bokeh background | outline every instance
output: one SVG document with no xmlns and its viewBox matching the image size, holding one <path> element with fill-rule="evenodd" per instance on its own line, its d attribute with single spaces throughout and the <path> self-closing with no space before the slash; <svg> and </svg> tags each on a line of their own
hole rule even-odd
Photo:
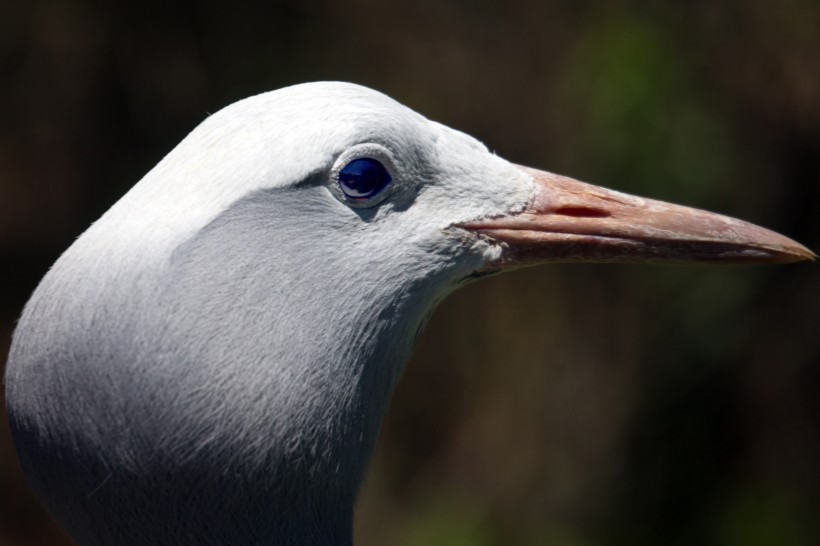
<svg viewBox="0 0 820 546">
<path fill-rule="evenodd" d="M 508 159 L 630 192 L 736 215 L 820 248 L 820 4 L 816 0 L 562 1 L 493 0 L 224 2 L 0 1 L 0 351 L 5 355 L 15 320 L 36 283 L 64 248 L 207 115 L 248 95 L 303 81 L 333 79 L 354 81 L 383 91 L 427 116 L 472 134 Z M 395 396 L 356 518 L 358 545 L 820 545 L 820 265 L 801 264 L 775 267 L 543 266 L 483 281 L 460 291 L 439 307 Z M 70 544 L 37 505 L 19 470 L 4 415 L 0 415 L 0 546 Z"/>
</svg>

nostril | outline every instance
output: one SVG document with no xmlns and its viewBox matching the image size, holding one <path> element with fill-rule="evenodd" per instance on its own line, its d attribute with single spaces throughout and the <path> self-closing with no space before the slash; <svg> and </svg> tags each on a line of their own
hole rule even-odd
<svg viewBox="0 0 820 546">
<path fill-rule="evenodd" d="M 567 207 L 562 207 L 555 210 L 555 214 L 574 217 L 585 217 L 600 218 L 609 217 L 611 214 L 605 210 L 598 209 L 580 206 L 565 206 Z"/>
</svg>

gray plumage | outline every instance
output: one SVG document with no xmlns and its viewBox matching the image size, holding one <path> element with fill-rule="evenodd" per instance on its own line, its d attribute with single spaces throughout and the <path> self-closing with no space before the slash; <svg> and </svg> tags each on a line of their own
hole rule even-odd
<svg viewBox="0 0 820 546">
<path fill-rule="evenodd" d="M 25 308 L 14 336 L 6 379 L 9 416 L 23 470 L 48 511 L 81 545 L 350 544 L 353 506 L 390 396 L 421 329 L 438 301 L 477 273 L 496 269 L 511 242 L 477 234 L 487 226 L 464 229 L 472 221 L 515 215 L 534 203 L 539 186 L 528 172 L 493 155 L 474 139 L 428 120 L 375 91 L 348 84 L 322 83 L 298 86 L 246 99 L 208 118 L 67 250 L 45 277 Z M 337 173 L 351 158 L 376 157 L 389 168 L 394 181 L 380 196 L 365 204 L 344 199 L 338 187 Z"/>
<path fill-rule="evenodd" d="M 489 245 L 441 231 L 454 220 L 483 215 L 499 198 L 488 195 L 463 209 L 465 216 L 435 221 L 446 184 L 479 155 L 491 173 L 507 167 L 472 139 L 432 123 L 378 93 L 346 84 L 314 84 L 248 99 L 210 117 L 92 227 L 54 265 L 26 307 L 15 334 L 6 381 L 11 422 L 24 471 L 48 509 L 80 544 L 339 544 L 350 542 L 353 503 L 391 391 L 412 348 L 413 338 L 437 301 L 478 267 Z M 362 143 L 392 155 L 402 192 L 380 209 L 347 207 L 335 197 L 328 174 L 343 152 Z M 520 174 L 521 188 L 496 205 L 496 213 L 527 200 L 530 183 Z M 459 155 L 441 153 L 458 147 Z"/>
</svg>

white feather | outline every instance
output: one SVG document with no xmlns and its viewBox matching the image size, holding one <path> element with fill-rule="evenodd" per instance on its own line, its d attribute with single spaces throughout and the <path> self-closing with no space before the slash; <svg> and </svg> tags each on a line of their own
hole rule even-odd
<svg viewBox="0 0 820 546">
<path fill-rule="evenodd" d="M 42 282 L 24 312 L 14 337 L 7 377 L 7 395 L 11 421 L 23 466 L 46 507 L 80 544 L 349 544 L 353 504 L 391 392 L 419 332 L 435 305 L 488 260 L 497 258 L 500 248 L 450 226 L 459 222 L 521 210 L 536 191 L 531 179 L 468 136 L 428 120 L 379 93 L 348 83 L 316 83 L 292 87 L 242 100 L 205 120 L 64 253 Z M 351 206 L 339 191 L 335 174 L 350 158 L 369 151 L 385 161 L 395 180 L 381 202 L 365 207 Z"/>
</svg>

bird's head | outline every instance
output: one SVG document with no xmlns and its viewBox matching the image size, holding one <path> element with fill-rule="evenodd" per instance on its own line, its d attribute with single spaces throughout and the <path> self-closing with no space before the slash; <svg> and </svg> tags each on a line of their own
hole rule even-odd
<svg viewBox="0 0 820 546">
<path fill-rule="evenodd" d="M 196 235 L 244 199 L 268 200 L 282 207 L 270 213 L 270 220 L 280 230 L 300 229 L 300 240 L 332 256 L 335 251 L 356 249 L 378 261 L 379 255 L 424 269 L 423 263 L 449 264 L 456 277 L 543 262 L 578 261 L 650 261 L 752 263 L 796 261 L 815 257 L 808 249 L 789 239 L 749 223 L 695 209 L 633 196 L 507 162 L 470 136 L 427 119 L 378 92 L 348 83 L 316 83 L 299 85 L 245 99 L 211 116 L 158 165 L 109 215 L 122 208 L 118 222 L 129 228 L 116 230 L 143 241 L 170 240 L 171 248 Z M 140 216 L 134 216 L 130 201 L 139 200 Z"/>
<path fill-rule="evenodd" d="M 162 331 L 167 353 L 185 351 L 184 357 L 220 367 L 229 354 L 238 354 L 252 367 L 282 371 L 249 388 L 284 389 L 281 377 L 297 378 L 281 395 L 286 399 L 314 384 L 303 378 L 319 373 L 351 378 L 329 384 L 364 385 L 381 395 L 373 413 L 378 417 L 426 318 L 438 302 L 460 284 L 489 273 L 542 262 L 581 261 L 631 261 L 786 262 L 814 257 L 805 247 L 771 231 L 724 216 L 620 193 L 507 162 L 471 137 L 430 120 L 374 90 L 346 83 L 311 83 L 247 98 L 209 117 L 91 229 L 87 238 L 136 257 L 140 265 L 119 265 L 130 276 L 148 262 L 159 286 L 168 293 L 139 296 L 157 315 L 153 323 L 171 323 Z M 265 410 L 252 407 L 254 398 L 238 394 L 232 400 L 245 405 L 233 413 Z M 247 377 L 235 366 L 213 374 Z M 362 370 L 369 370 L 371 383 L 358 379 Z M 305 404 L 288 406 L 302 413 Z M 160 257 L 158 265 L 145 256 Z"/>
<path fill-rule="evenodd" d="M 258 360 L 314 362 L 333 355 L 343 361 L 391 360 L 403 364 L 426 317 L 442 298 L 466 281 L 503 270 L 545 262 L 580 261 L 615 262 L 654 261 L 736 263 L 787 262 L 814 258 L 809 250 L 790 239 L 748 223 L 709 212 L 632 196 L 511 163 L 495 155 L 472 137 L 432 121 L 376 91 L 348 83 L 310 83 L 247 98 L 207 118 L 79 240 L 89 253 L 126 256 L 117 269 L 136 279 L 135 270 L 150 268 L 162 287 L 174 287 L 171 297 L 150 296 L 159 317 L 185 326 L 178 336 L 198 353 L 218 339 L 240 351 L 254 351 Z M 384 366 L 392 383 L 402 367 Z"/>
</svg>

